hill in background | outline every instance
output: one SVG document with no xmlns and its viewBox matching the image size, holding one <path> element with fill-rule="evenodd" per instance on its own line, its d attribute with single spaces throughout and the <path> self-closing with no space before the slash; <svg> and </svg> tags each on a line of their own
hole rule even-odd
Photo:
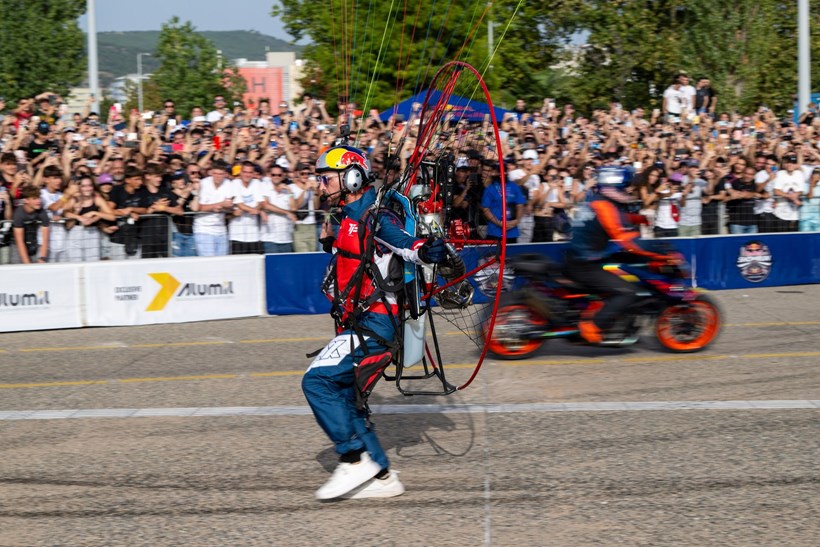
<svg viewBox="0 0 820 547">
<path fill-rule="evenodd" d="M 160 31 L 131 31 L 129 32 L 108 32 L 98 33 L 99 72 L 101 85 L 106 86 L 118 77 L 137 72 L 137 54 L 142 53 L 153 53 L 159 38 Z M 216 48 L 221 51 L 226 62 L 241 57 L 251 61 L 264 61 L 266 51 L 299 51 L 301 48 L 288 42 L 254 31 L 197 31 L 202 35 L 214 43 Z M 153 57 L 143 56 L 143 73 L 150 73 L 160 65 Z"/>
</svg>

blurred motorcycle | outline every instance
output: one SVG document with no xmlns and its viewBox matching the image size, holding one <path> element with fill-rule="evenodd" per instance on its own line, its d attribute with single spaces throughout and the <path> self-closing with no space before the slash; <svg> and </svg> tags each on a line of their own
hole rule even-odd
<svg viewBox="0 0 820 547">
<path fill-rule="evenodd" d="M 599 345 L 621 347 L 639 341 L 638 333 L 646 323 L 654 323 L 653 333 L 660 345 L 668 351 L 680 353 L 700 351 L 712 343 L 719 334 L 721 323 L 721 309 L 707 292 L 691 287 L 689 268 L 683 257 L 665 260 L 649 260 L 624 253 L 615 255 L 602 267 L 611 273 L 639 286 L 639 299 L 624 312 Z M 502 294 L 492 335 L 488 341 L 489 351 L 501 359 L 523 359 L 535 354 L 547 340 L 559 338 L 585 343 L 579 332 L 578 322 L 592 315 L 605 304 L 602 295 L 593 294 L 564 275 L 562 266 L 539 254 L 524 254 L 507 258 L 507 266 L 516 274 L 512 290 Z"/>
</svg>

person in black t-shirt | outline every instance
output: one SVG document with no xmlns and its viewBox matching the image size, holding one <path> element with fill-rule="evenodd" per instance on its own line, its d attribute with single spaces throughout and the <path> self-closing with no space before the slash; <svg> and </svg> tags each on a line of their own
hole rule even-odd
<svg viewBox="0 0 820 547">
<path fill-rule="evenodd" d="M 717 99 L 716 93 L 711 87 L 709 79 L 704 77 L 699 78 L 696 86 L 695 103 L 695 112 L 698 114 L 708 114 L 713 118 Z"/>
<path fill-rule="evenodd" d="M 141 216 L 147 212 L 148 205 L 145 201 L 145 194 L 139 191 L 143 184 L 143 175 L 140 169 L 131 165 L 126 168 L 124 183 L 113 187 L 109 195 L 109 199 L 114 205 L 114 212 L 117 217 L 117 230 L 110 235 L 111 248 L 111 260 L 119 260 L 140 258 L 138 253 L 140 232 L 137 223 Z"/>
<path fill-rule="evenodd" d="M 50 151 L 56 151 L 58 146 L 56 141 L 49 139 L 51 128 L 47 122 L 44 121 L 39 123 L 33 135 L 34 137 L 29 144 L 27 148 L 27 155 L 33 166 L 38 163 L 37 158 L 45 159 Z"/>
<path fill-rule="evenodd" d="M 732 234 L 757 233 L 758 229 L 754 210 L 755 200 L 761 197 L 754 179 L 756 174 L 755 168 L 751 166 L 745 166 L 740 177 L 733 178 L 727 188 L 728 198 L 726 203 L 729 220 L 729 232 Z"/>
<path fill-rule="evenodd" d="M 22 190 L 23 204 L 14 211 L 12 223 L 16 249 L 16 262 L 27 264 L 35 262 L 42 263 L 46 262 L 48 254 L 49 232 L 50 221 L 46 212 L 42 207 L 40 188 L 32 186 L 27 186 Z"/>
<path fill-rule="evenodd" d="M 162 184 L 163 169 L 158 164 L 149 164 L 146 169 L 144 175 L 144 187 L 139 191 L 143 196 L 143 202 L 147 209 L 147 216 L 143 217 L 140 224 L 140 236 L 142 251 L 142 258 L 160 258 L 169 256 L 169 244 L 171 237 L 171 228 L 170 215 L 182 215 L 182 207 L 177 205 L 177 196 L 167 187 Z"/>
<path fill-rule="evenodd" d="M 193 224 L 194 216 L 192 212 L 191 205 L 199 189 L 199 182 L 201 177 L 200 166 L 188 169 L 187 174 L 177 174 L 171 176 L 171 190 L 175 198 L 174 204 L 181 208 L 183 214 L 174 215 L 173 220 L 176 229 L 172 236 L 172 256 L 178 257 L 185 256 L 197 256 L 193 231 Z"/>
</svg>

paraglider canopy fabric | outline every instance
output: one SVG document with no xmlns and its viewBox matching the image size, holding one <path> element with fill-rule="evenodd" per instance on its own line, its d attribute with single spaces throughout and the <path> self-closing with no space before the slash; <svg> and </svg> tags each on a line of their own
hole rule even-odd
<svg viewBox="0 0 820 547">
<path fill-rule="evenodd" d="M 490 111 L 490 107 L 486 102 L 451 94 L 446 109 L 454 114 L 454 119 L 458 120 L 462 119 L 471 122 L 481 122 Z M 413 104 L 418 103 L 423 106 L 427 91 L 423 91 L 380 113 L 379 118 L 385 123 L 393 114 L 401 114 L 405 120 L 409 120 Z M 442 93 L 438 90 L 431 90 L 427 108 L 433 108 L 438 102 Z M 493 107 L 499 124 L 507 110 L 497 107 Z"/>
</svg>

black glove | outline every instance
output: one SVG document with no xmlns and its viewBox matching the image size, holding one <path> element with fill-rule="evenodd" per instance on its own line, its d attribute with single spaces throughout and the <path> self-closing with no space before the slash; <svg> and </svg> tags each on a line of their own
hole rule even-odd
<svg viewBox="0 0 820 547">
<path fill-rule="evenodd" d="M 426 241 L 418 250 L 418 257 L 424 262 L 428 264 L 437 264 L 443 262 L 447 256 L 447 251 L 443 239 L 430 237 Z"/>
</svg>

